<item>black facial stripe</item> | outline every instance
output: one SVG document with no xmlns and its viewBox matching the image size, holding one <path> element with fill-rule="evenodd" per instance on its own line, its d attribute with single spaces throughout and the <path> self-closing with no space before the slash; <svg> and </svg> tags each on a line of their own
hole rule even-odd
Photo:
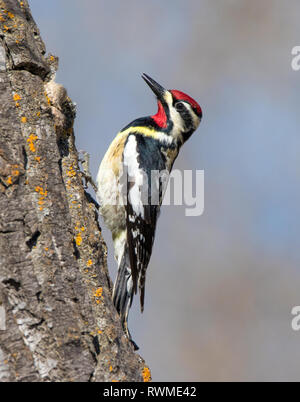
<svg viewBox="0 0 300 402">
<path fill-rule="evenodd" d="M 182 118 L 184 122 L 186 129 L 186 130 L 190 130 L 193 126 L 193 119 L 191 113 L 192 113 L 187 107 L 188 103 L 184 101 L 180 101 L 184 106 L 185 107 L 181 110 L 180 111 L 176 109 Z M 178 101 L 174 103 L 178 103 Z"/>
</svg>

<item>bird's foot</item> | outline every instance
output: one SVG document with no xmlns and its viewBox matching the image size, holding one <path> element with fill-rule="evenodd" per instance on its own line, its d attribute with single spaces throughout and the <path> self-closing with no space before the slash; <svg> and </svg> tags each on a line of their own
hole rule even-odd
<svg viewBox="0 0 300 402">
<path fill-rule="evenodd" d="M 89 163 L 90 156 L 88 153 L 88 152 L 80 150 L 79 152 L 78 150 L 79 157 L 79 161 L 81 164 L 82 168 L 79 172 L 84 179 L 85 179 L 85 183 L 84 186 L 86 190 L 88 188 L 88 184 L 89 182 L 96 193 L 98 189 L 94 181 L 90 172 L 90 168 Z"/>
</svg>

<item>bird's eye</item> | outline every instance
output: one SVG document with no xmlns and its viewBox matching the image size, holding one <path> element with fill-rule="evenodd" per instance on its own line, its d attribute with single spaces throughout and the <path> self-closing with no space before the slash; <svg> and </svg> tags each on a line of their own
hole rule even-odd
<svg viewBox="0 0 300 402">
<path fill-rule="evenodd" d="M 182 103 L 184 102 L 176 102 L 175 107 L 178 112 L 179 110 L 179 112 L 184 110 L 185 108 L 184 104 Z"/>
</svg>

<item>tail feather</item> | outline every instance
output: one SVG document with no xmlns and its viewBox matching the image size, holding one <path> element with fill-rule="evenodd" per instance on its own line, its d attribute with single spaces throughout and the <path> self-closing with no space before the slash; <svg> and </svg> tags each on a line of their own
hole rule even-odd
<svg viewBox="0 0 300 402">
<path fill-rule="evenodd" d="M 127 326 L 127 321 L 129 310 L 131 306 L 133 298 L 133 286 L 129 258 L 126 247 L 122 256 L 118 270 L 117 277 L 114 284 L 113 293 L 113 302 L 118 312 L 121 317 L 125 327 Z"/>
<path fill-rule="evenodd" d="M 133 282 L 130 265 L 129 254 L 126 246 L 125 245 L 118 269 L 117 277 L 114 284 L 113 291 L 113 302 L 121 318 L 123 327 L 127 335 L 135 350 L 138 350 L 139 348 L 133 340 L 129 331 L 128 326 L 128 318 L 129 310 L 132 304 L 134 293 Z"/>
</svg>

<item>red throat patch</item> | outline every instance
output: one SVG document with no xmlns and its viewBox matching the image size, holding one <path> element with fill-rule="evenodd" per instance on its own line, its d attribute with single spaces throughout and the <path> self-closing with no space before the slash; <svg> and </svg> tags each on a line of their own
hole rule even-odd
<svg viewBox="0 0 300 402">
<path fill-rule="evenodd" d="M 202 115 L 202 111 L 201 108 L 197 102 L 192 98 L 188 95 L 180 91 L 176 90 L 170 90 L 170 91 L 174 97 L 178 100 L 184 100 L 190 103 L 191 106 L 196 109 L 199 115 Z"/>
<path fill-rule="evenodd" d="M 162 128 L 166 128 L 167 126 L 167 117 L 163 107 L 160 101 L 158 101 L 158 110 L 156 114 L 150 117 L 155 121 L 158 126 Z"/>
</svg>

